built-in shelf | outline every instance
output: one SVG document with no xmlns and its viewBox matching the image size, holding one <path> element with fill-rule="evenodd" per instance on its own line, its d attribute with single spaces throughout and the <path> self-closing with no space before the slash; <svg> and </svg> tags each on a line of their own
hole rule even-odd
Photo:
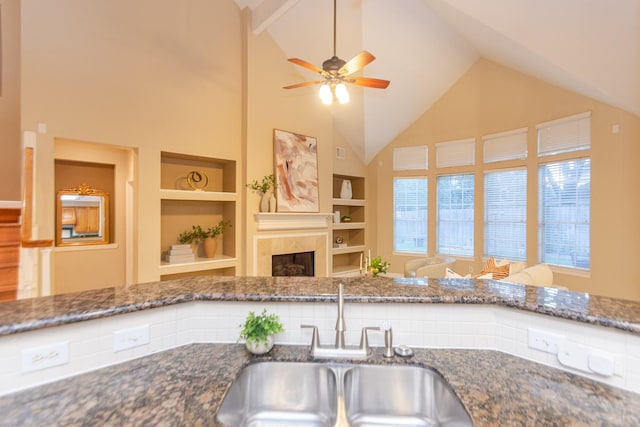
<svg viewBox="0 0 640 427">
<path fill-rule="evenodd" d="M 334 198 L 333 201 L 333 205 L 336 206 L 365 206 L 365 200 L 363 199 L 348 199 Z"/>
<path fill-rule="evenodd" d="M 332 252 L 334 255 L 345 254 L 364 252 L 366 246 L 362 245 L 356 245 L 354 246 L 349 246 L 341 248 L 332 248 Z"/>
<path fill-rule="evenodd" d="M 237 193 L 227 192 L 199 191 L 182 190 L 162 189 L 160 191 L 160 198 L 163 200 L 180 200 L 203 201 L 237 201 Z"/>
<path fill-rule="evenodd" d="M 236 251 L 236 242 L 239 236 L 239 216 L 237 206 L 239 199 L 236 186 L 237 180 L 236 160 L 213 158 L 180 153 L 160 152 L 160 181 L 159 196 L 161 211 L 160 249 L 158 253 L 159 273 L 161 279 L 201 272 L 200 274 L 235 274 L 240 266 Z M 199 225 L 205 230 L 216 225 L 220 221 L 228 221 L 231 225 L 218 240 L 218 249 L 216 258 L 198 258 L 193 262 L 171 264 L 163 260 L 163 255 L 171 246 L 179 243 L 180 234 Z M 194 183 L 194 173 L 200 181 Z M 202 246 L 197 253 L 203 255 Z"/>
<path fill-rule="evenodd" d="M 343 230 L 360 229 L 364 229 L 365 227 L 365 223 L 363 222 L 344 222 L 342 223 L 334 223 L 333 225 L 333 229 L 336 230 Z"/>
<path fill-rule="evenodd" d="M 332 201 L 334 216 L 338 211 L 340 219 L 345 216 L 350 217 L 351 221 L 345 222 L 334 222 L 332 226 L 333 242 L 342 242 L 348 246 L 339 248 L 332 248 L 332 275 L 337 277 L 360 276 L 361 263 L 363 261 L 366 248 L 365 233 L 366 220 L 365 215 L 365 177 L 350 176 L 338 174 L 333 174 L 333 196 Z M 345 179 L 351 181 L 352 197 L 348 199 L 340 197 L 342 183 Z"/>
<path fill-rule="evenodd" d="M 234 257 L 222 255 L 215 258 L 197 258 L 194 262 L 182 263 L 170 263 L 163 261 L 160 266 L 160 275 L 185 273 L 190 272 L 235 267 L 238 260 Z"/>
</svg>

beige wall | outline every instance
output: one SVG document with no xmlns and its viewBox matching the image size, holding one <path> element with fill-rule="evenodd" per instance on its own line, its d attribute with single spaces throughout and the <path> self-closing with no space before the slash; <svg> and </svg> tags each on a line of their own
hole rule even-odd
<svg viewBox="0 0 640 427">
<path fill-rule="evenodd" d="M 21 200 L 21 162 L 20 103 L 20 0 L 0 0 L 0 26 L 2 33 L 0 39 L 1 43 L 0 50 L 1 59 L 0 82 L 0 147 L 2 151 L 0 158 L 0 201 L 16 201 Z"/>
<path fill-rule="evenodd" d="M 37 219 L 41 238 L 53 238 L 53 180 L 54 138 L 62 138 L 137 149 L 137 218 L 133 218 L 133 228 L 140 238 L 136 253 L 139 270 L 135 281 L 155 280 L 159 277 L 160 243 L 160 151 L 167 151 L 240 161 L 242 52 L 241 47 L 241 14 L 233 0 L 210 1 L 206 0 L 135 2 L 120 0 L 97 3 L 72 0 L 31 0 L 22 4 L 23 54 L 22 129 L 35 130 L 38 122 L 47 124 L 47 134 L 38 134 L 37 163 Z"/>
<path fill-rule="evenodd" d="M 279 129 L 314 137 L 317 141 L 320 206 L 320 212 L 331 212 L 333 155 L 333 130 L 331 108 L 318 102 L 316 86 L 287 91 L 283 90 L 283 86 L 307 79 L 311 76 L 298 74 L 288 62 L 286 57 L 265 31 L 257 36 L 247 31 L 247 77 L 245 90 L 248 95 L 246 101 L 246 132 L 245 183 L 255 179 L 259 180 L 265 175 L 273 173 L 273 129 Z M 251 191 L 246 191 L 245 208 L 246 236 L 243 253 L 247 275 L 253 275 L 253 242 L 257 232 L 254 214 L 258 211 L 259 197 Z"/>
<path fill-rule="evenodd" d="M 429 211 L 428 246 L 429 254 L 433 254 L 436 246 L 435 216 L 436 196 L 435 178 L 438 172 L 435 167 L 435 143 L 472 137 L 476 138 L 476 159 L 482 159 L 480 137 L 484 135 L 525 127 L 529 128 L 528 158 L 526 165 L 531 176 L 536 176 L 536 139 L 535 124 L 591 110 L 592 161 L 591 212 L 591 270 L 589 278 L 565 274 L 554 274 L 555 282 L 567 286 L 573 290 L 630 299 L 640 300 L 640 275 L 636 260 L 640 258 L 640 246 L 637 239 L 640 234 L 640 223 L 634 215 L 640 207 L 640 196 L 636 188 L 640 178 L 640 169 L 636 164 L 640 156 L 640 118 L 620 110 L 554 86 L 486 60 L 481 59 L 440 99 L 413 124 L 380 153 L 368 166 L 371 181 L 376 181 L 378 226 L 376 238 L 377 252 L 392 262 L 392 271 L 401 272 L 405 261 L 417 257 L 393 254 L 392 215 L 392 148 L 398 146 L 429 145 Z M 471 266 L 476 272 L 482 266 L 482 211 L 481 178 L 482 164 L 472 167 L 447 169 L 446 173 L 468 171 L 476 172 L 475 259 L 458 261 L 455 268 L 465 274 Z M 529 179 L 528 190 L 529 195 L 527 245 L 529 265 L 537 263 L 537 179 Z M 620 133 L 611 133 L 614 123 L 620 126 Z M 505 162 L 504 166 L 514 166 L 514 162 Z"/>
</svg>

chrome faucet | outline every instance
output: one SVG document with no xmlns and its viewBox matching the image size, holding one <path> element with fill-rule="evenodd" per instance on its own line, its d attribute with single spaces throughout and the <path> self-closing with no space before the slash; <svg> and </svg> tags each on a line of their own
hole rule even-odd
<svg viewBox="0 0 640 427">
<path fill-rule="evenodd" d="M 344 293 L 343 284 L 340 282 L 338 293 L 338 315 L 335 328 L 336 333 L 334 346 L 322 346 L 319 339 L 318 328 L 314 325 L 301 325 L 301 328 L 309 328 L 313 330 L 311 348 L 311 355 L 316 358 L 339 358 L 366 359 L 369 355 L 371 351 L 368 344 L 367 330 L 380 330 L 379 327 L 363 327 L 359 346 L 346 346 L 345 341 L 344 334 L 346 330 L 346 324 L 344 316 Z"/>
<path fill-rule="evenodd" d="M 345 349 L 345 344 L 344 333 L 346 329 L 346 323 L 344 319 L 344 287 L 342 283 L 340 283 L 338 293 L 338 315 L 335 328 L 336 332 L 335 343 L 335 349 Z"/>
</svg>

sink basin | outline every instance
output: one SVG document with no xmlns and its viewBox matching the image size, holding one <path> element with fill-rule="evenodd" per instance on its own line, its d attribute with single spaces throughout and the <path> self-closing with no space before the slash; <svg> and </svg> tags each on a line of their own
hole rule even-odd
<svg viewBox="0 0 640 427">
<path fill-rule="evenodd" d="M 351 427 L 380 426 L 473 426 L 471 419 L 460 401 L 444 378 L 434 371 L 420 367 L 402 366 L 357 365 L 344 372 L 343 385 L 344 403 L 347 421 Z"/>
<path fill-rule="evenodd" d="M 337 385 L 335 372 L 327 365 L 308 363 L 266 362 L 247 366 L 232 385 L 224 399 L 218 414 L 218 420 L 227 425 L 237 427 L 269 427 L 273 426 L 332 427 L 335 423 L 337 411 Z"/>
<path fill-rule="evenodd" d="M 281 362 L 262 362 L 244 368 L 225 396 L 217 416 L 219 422 L 232 427 L 307 426 L 320 427 L 346 426 L 357 427 L 381 427 L 388 426 L 403 427 L 442 426 L 452 427 L 473 426 L 471 419 L 461 403 L 445 379 L 436 372 L 425 368 L 408 366 L 303 363 Z"/>
</svg>

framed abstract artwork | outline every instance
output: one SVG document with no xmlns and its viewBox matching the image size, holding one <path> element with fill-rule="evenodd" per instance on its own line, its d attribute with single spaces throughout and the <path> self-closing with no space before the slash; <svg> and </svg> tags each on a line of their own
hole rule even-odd
<svg viewBox="0 0 640 427">
<path fill-rule="evenodd" d="M 274 129 L 274 156 L 276 184 L 277 212 L 319 212 L 318 168 L 317 163 L 317 142 L 315 138 L 286 131 Z"/>
</svg>

